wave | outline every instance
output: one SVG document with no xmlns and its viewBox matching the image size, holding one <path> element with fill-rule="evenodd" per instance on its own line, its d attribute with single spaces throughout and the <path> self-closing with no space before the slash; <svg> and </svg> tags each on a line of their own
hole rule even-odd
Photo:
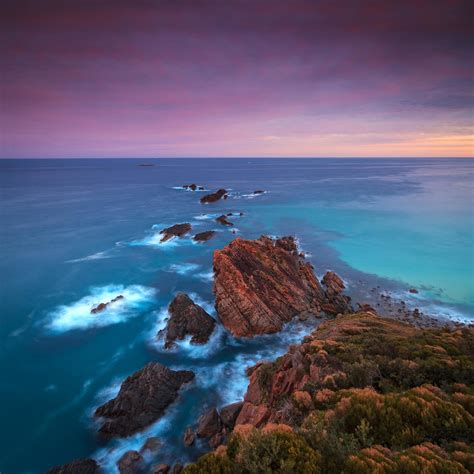
<svg viewBox="0 0 474 474">
<path fill-rule="evenodd" d="M 194 272 L 200 268 L 201 268 L 201 265 L 197 264 L 189 263 L 185 263 L 181 264 L 171 264 L 167 271 L 173 272 L 178 274 L 181 275 L 187 275 L 192 272 Z"/>
<path fill-rule="evenodd" d="M 64 263 L 74 263 L 86 261 L 104 259 L 111 258 L 111 256 L 107 254 L 107 251 L 101 251 L 103 252 L 98 252 L 87 256 L 85 257 L 69 260 L 68 260 Z"/>
<path fill-rule="evenodd" d="M 155 299 L 155 289 L 139 285 L 133 285 L 126 287 L 119 285 L 110 284 L 105 286 L 91 288 L 90 294 L 68 305 L 62 305 L 53 310 L 49 315 L 46 326 L 48 330 L 54 333 L 61 333 L 73 330 L 82 330 L 92 328 L 101 327 L 126 321 L 128 319 L 137 315 L 142 311 L 147 309 Z M 102 312 L 95 314 L 91 314 L 91 309 L 101 303 L 105 303 L 109 302 L 118 295 L 122 295 L 124 298 L 111 304 Z"/>
</svg>

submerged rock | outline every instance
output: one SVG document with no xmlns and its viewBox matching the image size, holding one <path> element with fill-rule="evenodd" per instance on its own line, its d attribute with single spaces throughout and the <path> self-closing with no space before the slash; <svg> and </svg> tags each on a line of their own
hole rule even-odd
<svg viewBox="0 0 474 474">
<path fill-rule="evenodd" d="M 246 240 L 237 238 L 222 250 L 214 251 L 214 290 L 218 315 L 227 329 L 236 336 L 251 336 L 277 332 L 295 316 L 303 312 L 320 313 L 322 303 L 326 302 L 325 294 L 313 271 L 312 266 L 299 256 L 295 240 L 291 236 L 275 240 L 263 236 L 256 240 Z"/>
<path fill-rule="evenodd" d="M 200 199 L 200 202 L 204 204 L 207 203 L 213 203 L 218 201 L 222 198 L 226 198 L 227 196 L 227 191 L 224 189 L 220 189 L 214 193 L 209 194 L 204 196 Z"/>
<path fill-rule="evenodd" d="M 117 463 L 117 466 L 120 474 L 138 474 L 141 470 L 144 460 L 140 453 L 134 450 L 130 450 L 125 453 L 119 460 Z"/>
<path fill-rule="evenodd" d="M 185 293 L 180 293 L 174 299 L 169 306 L 168 310 L 170 315 L 165 331 L 165 348 L 171 347 L 176 340 L 182 340 L 187 336 L 191 336 L 191 343 L 198 344 L 203 344 L 207 342 L 214 329 L 216 322 L 203 308 L 196 304 Z"/>
<path fill-rule="evenodd" d="M 204 242 L 210 240 L 216 233 L 216 231 L 215 231 L 209 230 L 211 231 L 205 231 L 194 235 L 193 240 L 199 242 Z"/>
<path fill-rule="evenodd" d="M 409 293 L 416 294 L 418 294 L 418 290 L 415 288 L 410 288 L 409 291 Z"/>
<path fill-rule="evenodd" d="M 165 242 L 172 238 L 177 237 L 181 237 L 189 232 L 192 228 L 191 224 L 187 223 L 181 224 L 176 224 L 168 228 L 163 229 L 160 233 L 163 237 L 161 238 L 160 242 Z"/>
<path fill-rule="evenodd" d="M 148 452 L 154 454 L 158 452 L 161 449 L 162 445 L 160 438 L 156 437 L 149 437 L 151 438 L 147 438 L 147 439 L 143 445 L 140 450 L 140 454 L 144 454 Z"/>
<path fill-rule="evenodd" d="M 125 437 L 140 431 L 161 417 L 166 409 L 178 396 L 178 391 L 183 384 L 191 381 L 194 377 L 194 373 L 190 371 L 174 371 L 156 362 L 151 362 L 127 378 L 122 384 L 118 396 L 96 409 L 95 416 L 106 418 L 98 432 L 106 438 L 117 437 Z"/>
<path fill-rule="evenodd" d="M 119 295 L 115 297 L 112 300 L 106 303 L 101 303 L 95 307 L 91 310 L 91 314 L 96 314 L 105 310 L 109 305 L 121 300 L 125 298 L 124 297 L 123 295 Z"/>
<path fill-rule="evenodd" d="M 48 470 L 45 474 L 100 474 L 102 471 L 96 461 L 92 459 L 78 459 L 80 460 L 75 460 L 70 463 L 55 467 Z"/>
<path fill-rule="evenodd" d="M 266 192 L 263 190 L 256 190 L 252 193 L 256 195 L 258 194 L 262 194 Z"/>
<path fill-rule="evenodd" d="M 233 226 L 234 224 L 231 222 L 227 220 L 227 216 L 225 215 L 221 215 L 215 219 L 216 221 L 217 222 L 223 225 L 229 226 Z M 228 214 L 231 215 L 233 214 Z"/>
</svg>

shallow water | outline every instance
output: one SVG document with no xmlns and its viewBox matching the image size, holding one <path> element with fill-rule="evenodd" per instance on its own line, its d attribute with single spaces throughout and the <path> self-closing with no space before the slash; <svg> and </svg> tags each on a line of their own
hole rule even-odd
<svg viewBox="0 0 474 474">
<path fill-rule="evenodd" d="M 157 434 L 166 440 L 166 450 L 160 454 L 159 461 L 191 460 L 204 446 L 184 449 L 181 439 L 186 426 L 194 422 L 206 406 L 219 406 L 240 399 L 246 390 L 245 368 L 262 358 L 274 358 L 313 327 L 315 322 L 295 323 L 278 335 L 237 342 L 220 328 L 206 347 L 195 347 L 185 341 L 172 351 L 163 351 L 154 335 L 162 327 L 167 305 L 178 290 L 190 293 L 212 312 L 212 251 L 235 238 L 230 229 L 214 222 L 214 217 L 224 212 L 244 212 L 244 217 L 231 216 L 239 235 L 252 238 L 264 233 L 272 235 L 295 234 L 320 275 L 331 267 L 343 276 L 355 301 L 369 300 L 371 287 L 379 285 L 404 298 L 408 303 L 448 317 L 473 320 L 474 311 L 473 196 L 474 160 L 414 159 L 353 160 L 267 159 L 171 159 L 154 161 L 155 167 L 139 167 L 135 160 L 6 160 L 1 162 L 1 288 L 0 360 L 2 375 L 0 398 L 1 433 L 0 472 L 40 472 L 49 467 L 92 454 L 113 473 L 115 460 L 126 450 L 140 447 L 148 435 Z M 197 377 L 163 419 L 143 433 L 105 446 L 98 443 L 91 414 L 95 407 L 114 395 L 124 377 L 153 359 L 175 368 L 192 368 Z M 216 238 L 199 245 L 187 238 L 159 244 L 159 230 L 178 222 L 191 222 L 195 231 L 218 230 Z M 232 188 L 232 196 L 226 201 L 204 206 L 198 202 L 202 194 L 173 188 L 192 182 L 210 189 Z M 92 305 L 109 301 L 119 293 L 126 297 L 96 317 L 89 314 Z M 406 290 L 415 285 L 421 293 L 410 296 Z M 266 189 L 267 194 L 252 196 L 254 189 Z"/>
</svg>

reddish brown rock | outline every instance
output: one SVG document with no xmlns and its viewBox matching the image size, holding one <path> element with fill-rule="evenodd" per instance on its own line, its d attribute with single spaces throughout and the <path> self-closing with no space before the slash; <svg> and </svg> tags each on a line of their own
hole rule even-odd
<svg viewBox="0 0 474 474">
<path fill-rule="evenodd" d="M 209 203 L 213 203 L 218 201 L 222 198 L 226 199 L 227 195 L 227 191 L 224 189 L 220 189 L 214 193 L 209 194 L 204 196 L 200 199 L 200 202 L 204 204 Z"/>
<path fill-rule="evenodd" d="M 80 460 L 75 460 L 70 463 L 60 466 L 55 467 L 48 470 L 45 474 L 100 474 L 102 471 L 96 461 L 92 459 L 78 459 Z"/>
<path fill-rule="evenodd" d="M 214 252 L 214 291 L 216 299 L 216 309 L 225 327 L 236 336 L 249 336 L 277 332 L 295 316 L 303 312 L 320 313 L 322 303 L 326 301 L 325 293 L 315 276 L 311 265 L 298 255 L 296 244 L 292 236 L 274 240 L 263 236 L 256 240 L 246 240 L 237 238 L 222 250 Z"/>
<path fill-rule="evenodd" d="M 231 430 L 233 429 L 237 418 L 243 406 L 243 402 L 236 402 L 223 407 L 220 411 L 220 416 L 223 423 L 225 427 Z"/>
<path fill-rule="evenodd" d="M 184 190 L 185 189 L 195 191 L 199 188 L 198 187 L 196 184 L 192 183 L 193 184 L 183 185 Z"/>
<path fill-rule="evenodd" d="M 221 215 L 215 219 L 216 221 L 217 222 L 223 225 L 229 226 L 233 226 L 234 224 L 228 220 L 226 215 Z"/>
<path fill-rule="evenodd" d="M 190 425 L 185 431 L 183 437 L 183 442 L 186 447 L 188 447 L 195 443 L 196 435 L 194 431 Z"/>
<path fill-rule="evenodd" d="M 118 396 L 96 409 L 95 417 L 102 417 L 106 420 L 98 432 L 105 438 L 129 436 L 143 429 L 161 417 L 166 409 L 178 396 L 178 391 L 183 384 L 191 381 L 194 377 L 194 373 L 190 371 L 174 371 L 158 363 L 154 362 L 148 364 L 144 367 L 127 378 L 122 384 Z"/>
<path fill-rule="evenodd" d="M 209 410 L 200 417 L 198 421 L 198 427 L 196 431 L 198 437 L 203 437 L 210 438 L 217 434 L 221 431 L 222 427 L 222 423 L 219 415 L 216 409 L 214 408 Z"/>
<path fill-rule="evenodd" d="M 170 469 L 170 467 L 168 464 L 162 463 L 160 464 L 154 465 L 152 468 L 152 474 L 165 474 L 169 473 Z"/>
<path fill-rule="evenodd" d="M 105 310 L 111 304 L 121 300 L 125 298 L 124 297 L 123 295 L 119 295 L 115 297 L 109 302 L 105 303 L 101 303 L 97 306 L 95 307 L 91 310 L 91 314 L 96 314 Z"/>
<path fill-rule="evenodd" d="M 169 312 L 170 316 L 165 329 L 165 348 L 171 348 L 175 340 L 182 340 L 187 336 L 191 336 L 191 343 L 198 344 L 203 344 L 207 342 L 215 327 L 215 321 L 203 308 L 196 304 L 185 293 L 180 293 L 174 299 L 169 306 Z"/>
<path fill-rule="evenodd" d="M 211 231 L 205 231 L 194 235 L 193 240 L 199 242 L 204 242 L 210 240 L 216 233 L 216 231 Z"/>
<path fill-rule="evenodd" d="M 134 450 L 130 450 L 125 453 L 120 459 L 117 463 L 117 466 L 120 474 L 137 474 L 140 472 L 144 460 L 140 453 Z"/>
<path fill-rule="evenodd" d="M 181 224 L 176 224 L 168 228 L 163 229 L 160 233 L 163 237 L 161 238 L 160 242 L 165 242 L 175 237 L 181 237 L 188 233 L 192 228 L 191 224 L 187 223 Z"/>
<path fill-rule="evenodd" d="M 181 462 L 176 462 L 171 468 L 169 472 L 169 474 L 180 474 L 184 468 L 183 464 L 179 463 Z"/>
<path fill-rule="evenodd" d="M 157 437 L 149 437 L 145 442 L 140 450 L 140 454 L 144 454 L 148 452 L 154 454 L 158 452 L 161 448 L 162 444 L 161 440 Z"/>
<path fill-rule="evenodd" d="M 335 273 L 329 270 L 324 276 L 321 283 L 326 287 L 325 295 L 326 297 L 326 301 L 322 306 L 322 310 L 327 313 L 333 315 L 349 313 L 353 310 L 350 304 L 350 298 L 342 293 L 345 288 L 343 280 Z"/>
</svg>

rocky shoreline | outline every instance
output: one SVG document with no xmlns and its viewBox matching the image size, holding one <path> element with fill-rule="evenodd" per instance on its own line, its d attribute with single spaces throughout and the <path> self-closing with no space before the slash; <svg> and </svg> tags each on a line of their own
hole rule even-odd
<svg viewBox="0 0 474 474">
<path fill-rule="evenodd" d="M 319 281 L 312 265 L 299 250 L 294 236 L 275 238 L 263 236 L 254 240 L 237 238 L 213 254 L 214 292 L 217 321 L 186 294 L 178 293 L 169 306 L 166 326 L 156 336 L 167 350 L 186 338 L 193 344 L 206 345 L 219 323 L 235 338 L 246 338 L 279 332 L 293 319 L 323 318 L 327 320 L 299 344 L 290 346 L 287 353 L 273 362 L 261 362 L 247 369 L 249 384 L 244 399 L 220 408 L 214 407 L 208 409 L 182 433 L 183 446 L 189 447 L 204 439 L 212 453 L 185 467 L 177 460 L 172 466 L 158 462 L 162 442 L 157 438 L 149 438 L 140 450 L 129 450 L 118 460 L 117 469 L 122 474 L 145 472 L 158 473 L 239 472 L 254 472 L 240 465 L 243 460 L 232 455 L 255 438 L 273 436 L 300 436 L 307 420 L 316 413 L 337 408 L 344 397 L 343 390 L 372 390 L 367 396 L 386 393 L 380 388 L 381 381 L 402 384 L 401 380 L 391 381 L 390 369 L 395 374 L 405 366 L 405 376 L 415 378 L 414 372 L 424 364 L 407 353 L 397 352 L 405 339 L 429 352 L 433 344 L 422 342 L 432 337 L 442 347 L 425 356 L 448 366 L 457 357 L 438 340 L 441 334 L 464 343 L 473 335 L 472 328 L 459 329 L 454 325 L 442 324 L 375 288 L 371 289 L 377 303 L 357 302 L 355 311 L 342 279 L 333 271 L 327 271 Z M 93 415 L 102 422 L 98 434 L 105 439 L 127 437 L 143 430 L 159 419 L 181 394 L 183 387 L 196 379 L 192 371 L 171 369 L 156 362 L 151 362 L 124 380 L 116 397 L 96 409 Z M 94 459 L 83 459 L 49 470 L 51 474 L 98 474 L 102 469 Z M 193 229 L 190 223 L 183 223 L 163 229 L 161 242 L 183 237 Z M 229 196 L 224 188 L 200 198 L 202 204 L 214 203 Z M 325 454 L 309 443 L 305 457 L 314 456 L 323 466 Z M 214 237 L 216 231 L 209 230 L 195 234 L 192 240 L 203 243 Z M 109 302 L 100 304 L 91 310 L 93 314 L 107 310 L 108 306 L 124 297 L 120 295 Z M 392 350 L 394 359 L 400 367 L 390 366 L 390 360 L 380 361 L 386 350 Z M 215 220 L 222 225 L 232 227 L 233 223 L 228 220 L 232 213 L 219 215 Z M 465 464 L 448 452 L 445 457 L 458 465 L 460 474 Z M 362 445 L 350 455 L 366 456 Z M 192 184 L 182 188 L 193 191 L 205 188 Z M 432 374 L 422 382 L 437 385 Z M 326 472 L 302 469 L 287 472 Z M 409 288 L 409 293 L 416 294 L 416 288 Z M 444 352 L 450 353 L 450 360 L 443 356 Z M 412 383 L 409 389 L 423 385 Z M 386 349 L 381 346 L 383 340 L 387 345 Z M 261 189 L 253 194 L 264 194 Z M 469 377 L 474 370 L 469 366 Z M 460 384 L 461 375 L 454 383 Z M 341 465 L 350 461 L 348 456 Z M 334 399 L 334 407 L 328 402 Z"/>
</svg>

